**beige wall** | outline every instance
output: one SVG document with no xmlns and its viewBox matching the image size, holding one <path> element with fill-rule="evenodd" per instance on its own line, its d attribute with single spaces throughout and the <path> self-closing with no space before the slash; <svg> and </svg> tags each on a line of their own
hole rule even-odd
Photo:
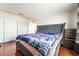
<svg viewBox="0 0 79 59">
<path fill-rule="evenodd" d="M 76 27 L 77 17 L 77 11 L 75 9 L 75 11 L 64 13 L 53 14 L 45 17 L 36 21 L 38 25 L 53 24 L 57 24 L 66 22 L 66 27 L 64 28 L 76 28 L 77 26 Z"/>
</svg>

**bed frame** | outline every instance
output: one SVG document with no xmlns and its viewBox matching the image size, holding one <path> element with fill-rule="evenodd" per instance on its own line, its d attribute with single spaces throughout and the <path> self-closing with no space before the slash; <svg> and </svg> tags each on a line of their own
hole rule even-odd
<svg viewBox="0 0 79 59">
<path fill-rule="evenodd" d="M 63 32 L 65 25 L 65 23 L 61 24 L 55 24 L 51 25 L 53 24 L 49 25 L 43 25 L 37 26 L 37 32 L 46 32 L 44 33 L 54 32 L 61 33 L 60 38 L 58 38 L 54 44 L 49 52 L 48 56 L 57 56 L 58 54 L 61 43 L 62 38 L 63 36 Z M 28 44 L 25 42 L 20 40 L 16 40 L 16 49 L 18 49 L 22 52 L 24 56 L 42 56 L 42 54 L 33 47 Z M 51 54 L 51 52 L 52 52 L 52 53 Z"/>
</svg>

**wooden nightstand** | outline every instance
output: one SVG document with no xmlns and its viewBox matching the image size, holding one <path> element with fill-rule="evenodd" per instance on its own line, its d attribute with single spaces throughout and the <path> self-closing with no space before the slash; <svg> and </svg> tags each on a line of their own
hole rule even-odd
<svg viewBox="0 0 79 59">
<path fill-rule="evenodd" d="M 67 48 L 74 50 L 75 46 L 76 34 L 76 29 L 65 29 L 64 33 L 64 37 L 63 44 L 62 45 Z"/>
</svg>

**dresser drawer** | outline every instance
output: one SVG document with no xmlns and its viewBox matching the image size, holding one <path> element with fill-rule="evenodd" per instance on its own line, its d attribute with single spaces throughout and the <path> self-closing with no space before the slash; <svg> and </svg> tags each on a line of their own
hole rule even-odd
<svg viewBox="0 0 79 59">
<path fill-rule="evenodd" d="M 73 38 L 71 39 L 76 38 L 76 34 L 64 34 L 64 38 Z"/>
<path fill-rule="evenodd" d="M 76 33 L 71 34 L 73 33 L 66 33 L 63 35 L 70 36 L 76 36 Z"/>
<path fill-rule="evenodd" d="M 75 41 L 69 40 L 64 40 L 63 42 L 63 46 L 71 49 L 74 49 L 75 45 Z"/>
<path fill-rule="evenodd" d="M 74 41 L 70 39 L 66 40 L 64 40 L 64 44 L 71 44 L 69 45 L 75 44 L 75 41 Z"/>
<path fill-rule="evenodd" d="M 76 29 L 66 29 L 64 33 L 64 38 L 70 38 L 75 39 L 76 37 Z"/>
<path fill-rule="evenodd" d="M 67 32 L 71 33 L 76 32 L 76 29 L 65 29 L 65 32 Z"/>
<path fill-rule="evenodd" d="M 75 43 L 75 39 L 69 38 L 64 38 L 65 41 L 70 40 L 70 41 L 74 41 Z"/>
</svg>

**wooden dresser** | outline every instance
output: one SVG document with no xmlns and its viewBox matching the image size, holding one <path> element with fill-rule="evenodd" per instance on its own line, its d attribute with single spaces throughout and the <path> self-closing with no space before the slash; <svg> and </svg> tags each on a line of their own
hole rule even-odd
<svg viewBox="0 0 79 59">
<path fill-rule="evenodd" d="M 79 55 L 79 22 L 77 22 L 77 30 L 76 39 L 75 44 L 76 42 L 75 47 L 75 53 L 76 51 Z"/>
<path fill-rule="evenodd" d="M 63 46 L 68 48 L 74 50 L 75 46 L 76 34 L 76 29 L 65 29 L 64 32 L 64 39 L 62 44 Z"/>
</svg>

